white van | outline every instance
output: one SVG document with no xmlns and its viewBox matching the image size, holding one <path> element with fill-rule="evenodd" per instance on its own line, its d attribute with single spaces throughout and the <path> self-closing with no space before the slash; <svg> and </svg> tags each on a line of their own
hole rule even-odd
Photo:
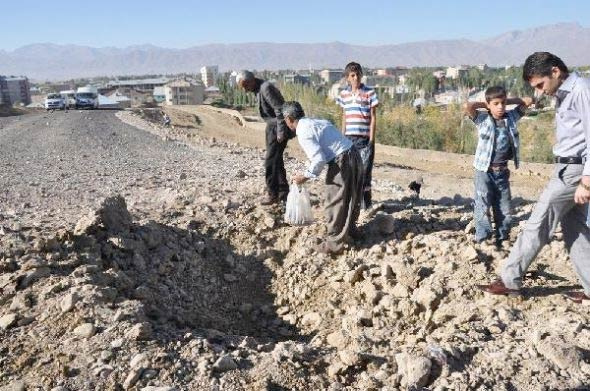
<svg viewBox="0 0 590 391">
<path fill-rule="evenodd" d="M 56 93 L 51 93 L 46 96 L 44 103 L 44 106 L 46 110 L 64 109 L 65 107 L 64 100 L 61 95 L 62 94 Z"/>
<path fill-rule="evenodd" d="M 99 102 L 98 97 L 98 92 L 96 88 L 91 86 L 87 86 L 83 87 L 78 87 L 76 94 L 76 101 L 75 108 L 87 108 L 98 109 Z"/>
</svg>

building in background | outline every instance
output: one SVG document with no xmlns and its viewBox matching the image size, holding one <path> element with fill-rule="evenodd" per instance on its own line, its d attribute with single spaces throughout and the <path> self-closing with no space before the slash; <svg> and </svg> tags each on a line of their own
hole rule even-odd
<svg viewBox="0 0 590 391">
<path fill-rule="evenodd" d="M 164 87 L 166 99 L 165 102 L 168 105 L 193 105 L 202 104 L 204 100 L 204 87 L 202 83 L 192 83 L 185 80 L 176 80 L 166 84 Z"/>
<path fill-rule="evenodd" d="M 0 104 L 7 105 L 12 105 L 19 104 L 28 105 L 32 102 L 31 97 L 30 86 L 28 78 L 23 76 L 13 77 L 0 76 Z"/>
<path fill-rule="evenodd" d="M 309 85 L 310 83 L 310 75 L 303 75 L 296 73 L 292 73 L 290 74 L 285 74 L 283 78 L 285 83 L 290 84 L 300 84 Z"/>
<path fill-rule="evenodd" d="M 320 72 L 320 76 L 323 82 L 324 83 L 328 84 L 332 84 L 339 81 L 343 76 L 343 70 L 325 69 Z"/>
<path fill-rule="evenodd" d="M 149 92 L 151 95 L 156 87 L 163 87 L 169 80 L 168 78 L 163 77 L 159 78 L 138 79 L 126 80 L 117 80 L 111 81 L 107 83 L 107 88 L 112 89 L 118 89 L 122 94 L 127 94 L 127 91 L 133 90 L 138 91 Z"/>
<path fill-rule="evenodd" d="M 10 97 L 8 93 L 8 88 L 7 84 L 6 79 L 4 76 L 0 76 L 0 105 L 10 105 Z"/>
<path fill-rule="evenodd" d="M 445 77 L 448 79 L 457 79 L 466 74 L 468 70 L 469 69 L 465 66 L 460 66 L 456 67 L 449 67 L 446 69 L 446 73 Z"/>
<path fill-rule="evenodd" d="M 201 79 L 205 87 L 209 87 L 217 85 L 216 84 L 216 83 L 218 72 L 218 66 L 203 66 L 200 71 L 201 71 Z"/>
</svg>

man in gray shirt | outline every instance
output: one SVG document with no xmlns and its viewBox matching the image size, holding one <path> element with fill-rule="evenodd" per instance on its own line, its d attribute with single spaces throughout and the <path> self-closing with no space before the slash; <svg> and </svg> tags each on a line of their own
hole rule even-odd
<svg viewBox="0 0 590 391">
<path fill-rule="evenodd" d="M 556 98 L 556 143 L 554 147 L 555 167 L 553 175 L 532 212 L 502 268 L 500 279 L 488 285 L 478 286 L 485 292 L 501 295 L 519 295 L 523 277 L 530 265 L 544 245 L 548 243 L 560 222 L 562 230 L 564 242 L 584 290 L 583 292 L 569 292 L 565 294 L 567 298 L 577 303 L 590 299 L 590 228 L 587 224 L 588 206 L 590 199 L 590 164 L 589 158 L 590 135 L 590 79 L 581 78 L 577 73 L 571 73 L 560 58 L 548 52 L 536 52 L 528 57 L 523 68 L 523 78 L 537 91 Z"/>
<path fill-rule="evenodd" d="M 262 200 L 261 204 L 266 205 L 270 205 L 286 200 L 289 190 L 284 164 L 283 155 L 288 139 L 293 136 L 285 124 L 282 112 L 282 107 L 284 100 L 280 92 L 272 83 L 255 77 L 253 73 L 248 71 L 241 71 L 236 78 L 237 84 L 246 91 L 255 93 L 257 95 L 258 107 L 260 116 L 266 123 L 266 138 L 265 173 L 267 196 Z"/>
</svg>

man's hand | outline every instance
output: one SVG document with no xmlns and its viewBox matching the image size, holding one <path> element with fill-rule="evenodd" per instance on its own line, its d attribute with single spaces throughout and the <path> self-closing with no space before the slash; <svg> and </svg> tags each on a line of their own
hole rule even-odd
<svg viewBox="0 0 590 391">
<path fill-rule="evenodd" d="M 581 204 L 588 203 L 590 202 L 590 177 L 586 176 L 583 176 L 580 184 L 577 188 L 574 197 L 574 199 L 577 204 Z"/>
<path fill-rule="evenodd" d="M 292 182 L 293 182 L 299 185 L 302 184 L 308 180 L 308 178 L 301 174 L 293 174 L 291 178 Z"/>
<path fill-rule="evenodd" d="M 277 132 L 276 139 L 278 143 L 282 143 L 286 138 L 286 136 L 281 132 Z"/>
</svg>

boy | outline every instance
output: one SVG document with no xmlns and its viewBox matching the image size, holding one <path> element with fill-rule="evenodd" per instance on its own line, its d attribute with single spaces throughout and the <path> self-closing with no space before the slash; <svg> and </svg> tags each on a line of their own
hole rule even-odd
<svg viewBox="0 0 590 391">
<path fill-rule="evenodd" d="M 342 127 L 343 134 L 352 141 L 362 158 L 364 167 L 363 178 L 363 190 L 362 201 L 365 209 L 370 208 L 372 201 L 371 188 L 372 174 L 372 170 L 375 148 L 376 116 L 376 108 L 379 103 L 377 96 L 374 90 L 364 85 L 361 81 L 363 74 L 361 65 L 355 62 L 351 62 L 345 66 L 344 73 L 348 86 L 345 90 L 341 91 L 336 103 L 343 108 Z"/>
<path fill-rule="evenodd" d="M 485 93 L 486 102 L 469 102 L 464 105 L 464 112 L 476 125 L 478 132 L 478 143 L 475 155 L 474 165 L 475 169 L 475 206 L 474 210 L 475 230 L 475 242 L 480 243 L 491 237 L 492 229 L 488 211 L 492 207 L 495 229 L 496 245 L 500 246 L 502 242 L 508 239 L 511 222 L 510 208 L 511 196 L 509 180 L 510 174 L 508 167 L 508 160 L 514 160 L 515 168 L 519 166 L 519 138 L 516 123 L 524 114 L 526 109 L 532 102 L 531 98 L 514 98 L 508 99 L 504 87 L 495 86 L 487 89 Z M 506 105 L 517 104 L 515 109 L 506 111 Z M 478 112 L 481 107 L 488 110 Z"/>
<path fill-rule="evenodd" d="M 307 118 L 299 102 L 291 101 L 284 104 L 282 110 L 287 127 L 295 132 L 301 147 L 310 161 L 306 171 L 292 175 L 292 181 L 301 184 L 312 178 L 317 178 L 326 165 L 328 168 L 325 181 L 326 187 L 326 200 L 324 204 L 327 223 L 327 239 L 316 247 L 316 251 L 328 254 L 341 252 L 346 242 L 359 236 L 356 225 L 359 216 L 363 166 L 358 152 L 351 141 L 345 137 L 336 127 L 326 120 Z"/>
</svg>

